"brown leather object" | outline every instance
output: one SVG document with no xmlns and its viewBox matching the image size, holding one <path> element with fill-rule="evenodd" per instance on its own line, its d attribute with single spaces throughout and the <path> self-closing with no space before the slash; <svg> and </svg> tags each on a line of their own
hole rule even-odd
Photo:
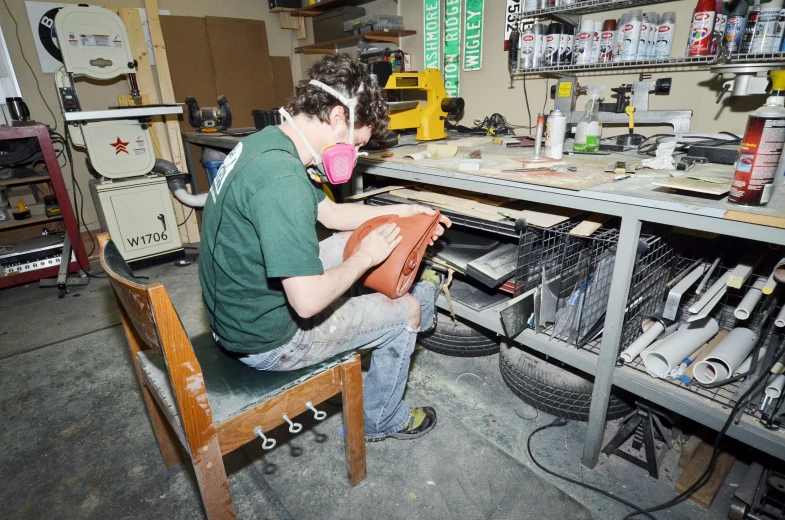
<svg viewBox="0 0 785 520">
<path fill-rule="evenodd" d="M 373 230 L 387 223 L 394 223 L 401 229 L 400 234 L 402 240 L 388 258 L 380 264 L 372 268 L 359 279 L 367 287 L 373 289 L 393 299 L 398 298 L 406 294 L 414 281 L 424 253 L 439 223 L 439 211 L 434 215 L 420 214 L 408 217 L 401 217 L 394 215 L 385 215 L 368 220 L 357 228 L 349 238 L 345 247 L 343 256 L 345 260 L 355 252 L 363 239 Z"/>
</svg>

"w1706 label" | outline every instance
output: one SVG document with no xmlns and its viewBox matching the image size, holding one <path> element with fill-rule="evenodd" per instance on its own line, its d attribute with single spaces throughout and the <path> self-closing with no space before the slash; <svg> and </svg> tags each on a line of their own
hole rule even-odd
<svg viewBox="0 0 785 520">
<path fill-rule="evenodd" d="M 132 238 L 128 238 L 126 239 L 131 247 L 135 247 L 144 246 L 167 241 L 169 239 L 168 235 L 165 231 L 163 232 L 150 233 Z"/>
</svg>

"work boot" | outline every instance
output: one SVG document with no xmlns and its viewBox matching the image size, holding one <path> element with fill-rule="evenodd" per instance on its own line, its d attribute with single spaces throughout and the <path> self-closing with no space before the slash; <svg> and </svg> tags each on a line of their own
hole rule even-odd
<svg viewBox="0 0 785 520">
<path fill-rule="evenodd" d="M 435 427 L 437 421 L 437 417 L 435 409 L 431 407 L 423 407 L 419 408 L 413 408 L 410 413 L 410 418 L 405 427 L 397 432 L 390 434 L 386 437 L 371 439 L 366 438 L 366 442 L 374 442 L 381 441 L 388 438 L 393 438 L 403 440 L 411 440 L 416 439 L 425 435 Z"/>
</svg>

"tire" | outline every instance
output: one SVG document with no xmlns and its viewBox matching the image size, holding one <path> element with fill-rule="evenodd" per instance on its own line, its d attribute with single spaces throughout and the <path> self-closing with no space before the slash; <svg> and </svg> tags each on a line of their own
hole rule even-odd
<svg viewBox="0 0 785 520">
<path fill-rule="evenodd" d="M 471 326 L 459 318 L 454 321 L 448 314 L 437 312 L 437 326 L 433 331 L 418 335 L 418 344 L 431 351 L 441 354 L 457 357 L 478 357 L 491 355 L 499 352 L 499 343 L 493 333 Z"/>
<path fill-rule="evenodd" d="M 519 348 L 503 346 L 500 353 L 500 369 L 503 380 L 512 391 L 526 403 L 537 409 L 555 416 L 578 421 L 588 421 L 593 386 L 593 382 L 584 375 L 537 357 Z M 610 396 L 606 420 L 618 419 L 625 416 L 632 411 L 631 405 L 616 392 Z"/>
</svg>

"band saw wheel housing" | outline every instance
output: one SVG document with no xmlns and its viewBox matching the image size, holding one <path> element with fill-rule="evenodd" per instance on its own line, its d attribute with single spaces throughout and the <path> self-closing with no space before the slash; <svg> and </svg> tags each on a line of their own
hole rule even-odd
<svg viewBox="0 0 785 520">
<path fill-rule="evenodd" d="M 458 357 L 478 357 L 491 355 L 499 352 L 499 342 L 496 338 L 494 333 L 471 326 L 457 317 L 454 321 L 449 314 L 438 312 L 436 328 L 430 332 L 418 335 L 418 344 L 431 351 L 441 354 Z"/>
<path fill-rule="evenodd" d="M 500 355 L 500 369 L 503 380 L 512 391 L 525 402 L 537 409 L 555 416 L 573 420 L 588 421 L 593 385 L 589 377 L 570 367 L 564 367 L 531 354 L 518 347 L 501 346 Z M 625 394 L 615 389 L 610 397 L 606 420 L 622 418 L 633 410 Z"/>
</svg>

